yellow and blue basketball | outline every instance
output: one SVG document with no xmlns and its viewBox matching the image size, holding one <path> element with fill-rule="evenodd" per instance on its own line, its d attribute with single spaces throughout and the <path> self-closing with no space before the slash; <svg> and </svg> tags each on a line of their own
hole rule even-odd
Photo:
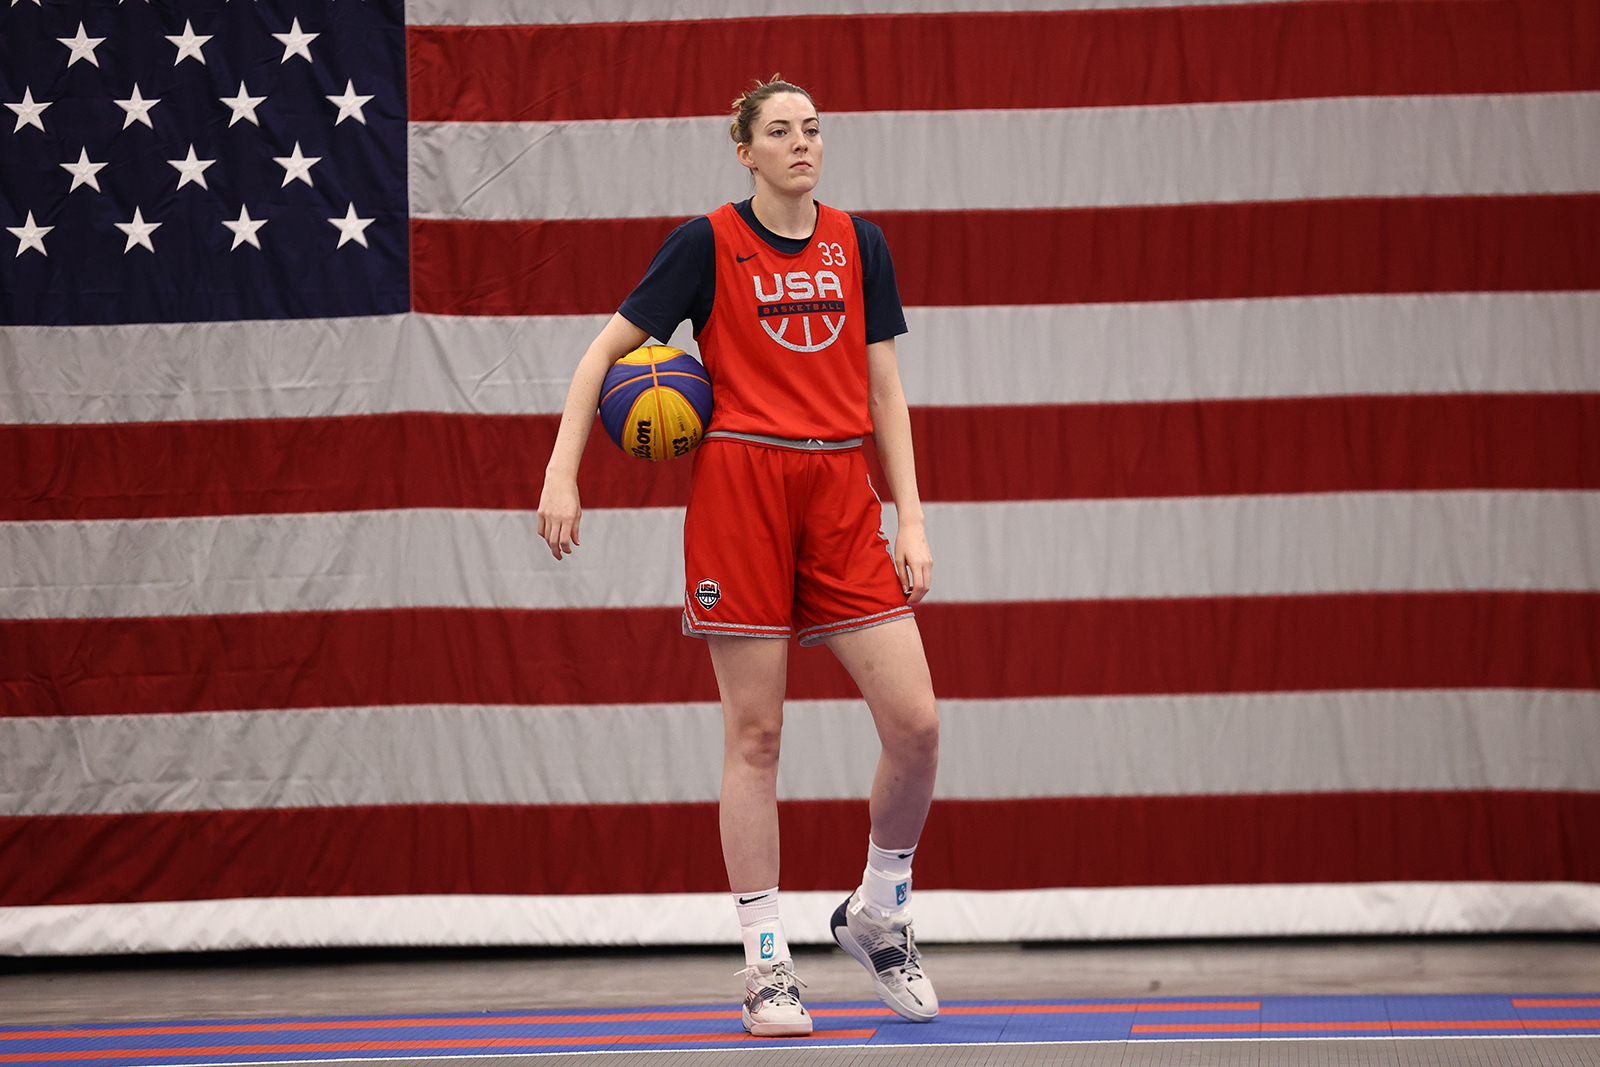
<svg viewBox="0 0 1600 1067">
<path fill-rule="evenodd" d="M 653 462 L 685 456 L 699 444 L 712 416 L 712 390 L 709 378 L 698 360 L 679 349 L 663 345 L 646 345 L 621 358 L 607 373 L 601 390 L 600 417 L 608 435 L 627 453 Z"/>
</svg>

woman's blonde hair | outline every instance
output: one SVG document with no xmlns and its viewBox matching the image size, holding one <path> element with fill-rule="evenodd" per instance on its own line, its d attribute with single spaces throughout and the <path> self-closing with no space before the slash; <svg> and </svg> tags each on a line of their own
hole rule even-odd
<svg viewBox="0 0 1600 1067">
<path fill-rule="evenodd" d="M 730 136 L 736 144 L 750 145 L 753 136 L 752 127 L 763 103 L 772 97 L 784 93 L 795 93 L 803 96 L 815 106 L 814 100 L 806 89 L 782 80 L 780 75 L 775 73 L 767 83 L 756 79 L 751 89 L 733 101 L 732 106 L 734 111 L 730 126 Z"/>
</svg>

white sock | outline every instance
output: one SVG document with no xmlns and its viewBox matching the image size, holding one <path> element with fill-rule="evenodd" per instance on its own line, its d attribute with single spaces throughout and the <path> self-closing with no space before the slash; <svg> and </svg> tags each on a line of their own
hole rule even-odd
<svg viewBox="0 0 1600 1067">
<path fill-rule="evenodd" d="M 869 908 L 881 917 L 904 910 L 910 905 L 912 880 L 911 874 L 915 845 L 907 849 L 885 850 L 876 845 L 869 835 L 868 857 L 861 888 L 862 896 Z"/>
<path fill-rule="evenodd" d="M 767 890 L 733 895 L 740 924 L 747 966 L 755 966 L 768 971 L 778 962 L 792 959 L 779 915 L 778 887 Z"/>
</svg>

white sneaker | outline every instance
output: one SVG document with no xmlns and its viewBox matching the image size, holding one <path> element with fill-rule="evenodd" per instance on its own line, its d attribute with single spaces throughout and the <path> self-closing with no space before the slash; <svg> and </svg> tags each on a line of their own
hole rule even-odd
<svg viewBox="0 0 1600 1067">
<path fill-rule="evenodd" d="M 743 1027 L 747 1032 L 759 1037 L 806 1036 L 813 1032 L 813 1020 L 801 1002 L 797 986 L 805 984 L 793 973 L 791 961 L 781 960 L 768 972 L 756 966 L 747 967 L 741 972 L 746 978 L 746 993 L 742 1010 Z"/>
<path fill-rule="evenodd" d="M 880 920 L 870 914 L 858 890 L 837 908 L 831 920 L 832 933 L 838 944 L 873 974 L 876 993 L 881 1000 L 898 1014 L 911 1021 L 928 1022 L 937 1016 L 939 1009 L 937 997 L 929 980 L 922 972 L 908 913 L 904 911 Z"/>
</svg>

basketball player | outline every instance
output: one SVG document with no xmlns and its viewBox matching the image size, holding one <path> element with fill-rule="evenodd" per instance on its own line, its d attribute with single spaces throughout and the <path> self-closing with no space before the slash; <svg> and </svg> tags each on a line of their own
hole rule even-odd
<svg viewBox="0 0 1600 1067">
<path fill-rule="evenodd" d="M 824 155 L 818 115 L 808 92 L 775 77 L 736 100 L 731 132 L 738 161 L 754 176 L 754 196 L 683 224 L 669 236 L 641 282 L 587 350 L 574 375 L 539 506 L 539 530 L 558 560 L 577 546 L 581 510 L 575 477 L 605 374 L 612 363 L 653 336 L 666 341 L 684 318 L 691 319 L 713 387 L 715 413 L 695 458 L 685 531 L 685 633 L 707 639 L 726 721 L 719 818 L 724 857 L 746 950 L 744 1028 L 760 1036 L 810 1034 L 779 912 L 779 843 L 776 787 L 789 637 L 827 645 L 862 689 L 882 744 L 870 800 L 871 829 L 863 880 L 831 917 L 834 939 L 869 970 L 882 1001 L 909 1020 L 930 1021 L 938 1012 L 937 996 L 921 968 L 910 916 L 912 859 L 930 805 L 937 761 L 938 717 L 927 662 L 911 607 L 928 593 L 932 564 L 914 472 L 909 416 L 896 364 L 895 337 L 906 330 L 887 245 L 879 227 L 814 200 Z M 860 448 L 871 432 L 897 507 L 898 529 L 892 551 L 880 532 L 880 509 Z"/>
</svg>

